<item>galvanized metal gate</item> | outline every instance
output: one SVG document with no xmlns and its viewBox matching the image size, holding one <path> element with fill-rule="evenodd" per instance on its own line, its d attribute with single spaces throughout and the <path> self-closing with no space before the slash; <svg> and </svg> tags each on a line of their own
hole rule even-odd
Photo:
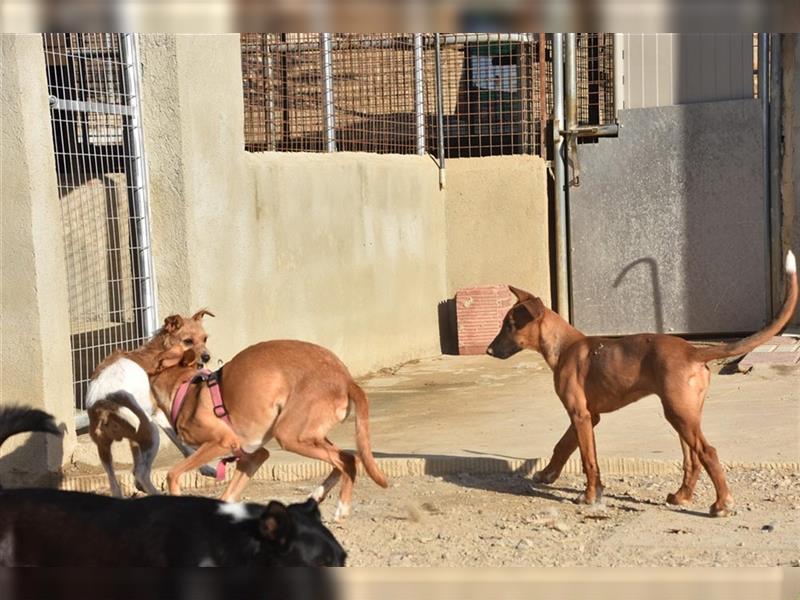
<svg viewBox="0 0 800 600">
<path fill-rule="evenodd" d="M 761 100 L 754 98 L 753 38 L 752 34 L 630 35 L 625 39 L 624 74 L 625 110 L 620 110 L 618 138 L 601 138 L 597 144 L 578 146 L 580 185 L 570 185 L 568 194 L 570 279 L 573 324 L 589 334 L 617 334 L 651 331 L 691 334 L 731 334 L 759 329 L 769 314 L 768 212 L 765 196 L 764 142 Z"/>
<path fill-rule="evenodd" d="M 68 285 L 75 406 L 80 423 L 87 383 L 97 364 L 114 350 L 135 348 L 154 333 L 156 326 L 154 279 L 150 249 L 149 209 L 140 113 L 139 66 L 135 34 L 101 33 L 43 34 L 59 199 L 61 207 Z"/>
</svg>

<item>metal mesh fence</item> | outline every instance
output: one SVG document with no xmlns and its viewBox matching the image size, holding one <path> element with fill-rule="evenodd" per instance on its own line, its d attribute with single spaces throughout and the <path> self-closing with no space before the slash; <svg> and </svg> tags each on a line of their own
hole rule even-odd
<svg viewBox="0 0 800 600">
<path fill-rule="evenodd" d="M 613 34 L 603 33 L 586 33 L 577 35 L 576 52 L 577 87 L 578 97 L 577 108 L 578 125 L 586 125 L 612 123 L 615 119 L 613 87 Z M 594 138 L 585 138 L 580 141 L 587 141 Z"/>
<path fill-rule="evenodd" d="M 143 160 L 141 152 L 133 35 L 101 33 L 83 34 L 43 34 L 59 200 L 61 208 L 68 286 L 74 390 L 77 410 L 82 410 L 86 385 L 97 364 L 113 350 L 135 348 L 152 332 L 155 317 L 152 299 L 146 291 L 152 282 L 146 255 L 148 232 Z"/>
<path fill-rule="evenodd" d="M 247 150 L 310 151 L 342 150 L 408 154 L 426 152 L 437 156 L 436 75 L 433 34 L 270 34 L 248 33 L 241 36 L 245 115 L 245 142 Z M 552 49 L 550 37 L 536 33 L 519 34 L 444 34 L 440 35 L 444 150 L 447 157 L 483 156 L 502 154 L 542 154 L 552 110 Z M 613 121 L 612 34 L 581 34 L 585 56 L 581 62 L 584 100 L 581 123 Z M 328 65 L 323 58 L 324 35 L 329 35 Z"/>
</svg>

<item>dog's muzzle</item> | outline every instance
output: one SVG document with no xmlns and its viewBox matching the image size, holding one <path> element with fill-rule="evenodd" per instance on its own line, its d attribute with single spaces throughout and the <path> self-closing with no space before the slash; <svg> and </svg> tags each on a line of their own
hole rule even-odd
<svg viewBox="0 0 800 600">
<path fill-rule="evenodd" d="M 200 358 L 203 363 L 208 363 L 210 360 L 210 354 L 207 352 L 205 352 L 201 354 Z"/>
</svg>

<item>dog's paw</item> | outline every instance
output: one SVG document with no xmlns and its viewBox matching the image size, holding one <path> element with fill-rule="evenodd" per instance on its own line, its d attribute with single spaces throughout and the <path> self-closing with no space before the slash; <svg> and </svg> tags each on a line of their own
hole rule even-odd
<svg viewBox="0 0 800 600">
<path fill-rule="evenodd" d="M 337 523 L 341 523 L 349 515 L 350 511 L 350 505 L 338 501 L 334 516 L 334 521 Z"/>
<path fill-rule="evenodd" d="M 580 494 L 574 499 L 574 503 L 579 504 L 592 505 L 603 504 L 603 488 L 601 487 L 595 490 L 594 494 L 590 495 L 585 491 Z"/>
<path fill-rule="evenodd" d="M 733 507 L 733 502 L 730 500 L 724 504 L 720 507 L 715 504 L 711 505 L 710 510 L 710 515 L 713 517 L 725 517 L 734 516 L 736 512 Z"/>
<path fill-rule="evenodd" d="M 551 484 L 557 479 L 557 475 L 553 473 L 549 473 L 543 470 L 534 472 L 531 478 L 532 482 L 536 483 L 547 484 Z"/>
<path fill-rule="evenodd" d="M 667 495 L 666 502 L 667 504 L 677 506 L 686 506 L 691 504 L 691 498 L 687 498 L 683 496 L 676 493 L 670 493 Z"/>
</svg>

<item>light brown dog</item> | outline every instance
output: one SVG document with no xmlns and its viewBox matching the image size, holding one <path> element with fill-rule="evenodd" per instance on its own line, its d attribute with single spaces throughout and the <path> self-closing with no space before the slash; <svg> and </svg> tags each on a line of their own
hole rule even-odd
<svg viewBox="0 0 800 600">
<path fill-rule="evenodd" d="M 587 480 L 586 489 L 575 501 L 590 504 L 601 498 L 603 489 L 597 464 L 593 427 L 599 422 L 601 413 L 611 412 L 653 393 L 660 397 L 666 419 L 679 433 L 683 454 L 683 483 L 677 491 L 668 495 L 667 503 L 683 506 L 691 501 L 702 464 L 714 484 L 717 499 L 710 507 L 711 516 L 725 516 L 731 513 L 732 499 L 716 451 L 708 442 L 701 431 L 701 412 L 711 376 L 706 362 L 744 354 L 779 333 L 793 315 L 797 301 L 798 287 L 794 255 L 789 251 L 786 262 L 786 300 L 777 318 L 761 331 L 739 341 L 711 347 L 698 348 L 677 337 L 661 334 L 640 334 L 614 338 L 585 336 L 544 305 L 541 300 L 522 290 L 510 288 L 518 300 L 505 316 L 501 330 L 487 349 L 487 354 L 504 359 L 523 349 L 539 351 L 554 373 L 555 390 L 570 417 L 571 425 L 555 447 L 549 465 L 533 475 L 536 482 L 551 483 L 557 479 L 570 455 L 578 448 Z"/>
<path fill-rule="evenodd" d="M 352 454 L 342 451 L 326 437 L 330 429 L 347 417 L 351 403 L 355 407 L 357 452 L 368 474 L 379 486 L 386 487 L 387 481 L 379 469 L 371 452 L 368 424 L 368 401 L 364 392 L 353 380 L 345 366 L 333 353 L 317 345 L 294 340 L 276 340 L 257 344 L 244 349 L 222 368 L 219 387 L 230 424 L 214 414 L 211 393 L 205 383 L 192 383 L 177 415 L 175 429 L 186 444 L 198 447 L 195 453 L 173 467 L 167 475 L 170 494 L 180 494 L 180 477 L 184 472 L 217 458 L 240 455 L 234 475 L 220 498 L 235 501 L 257 469 L 270 456 L 265 446 L 273 437 L 283 449 L 331 463 L 333 471 L 311 496 L 321 502 L 341 478 L 342 484 L 335 516 L 337 520 L 348 515 L 356 472 L 356 459 Z M 184 366 L 193 361 L 192 353 L 188 351 L 181 361 L 170 359 L 162 361 L 163 370 L 151 378 L 151 385 L 158 405 L 168 415 L 172 414 L 172 404 L 180 385 L 195 376 L 194 369 Z"/>
<path fill-rule="evenodd" d="M 158 493 L 151 481 L 151 470 L 159 445 L 159 433 L 151 419 L 155 415 L 148 375 L 155 373 L 162 361 L 180 359 L 186 350 L 192 349 L 196 358 L 204 362 L 210 359 L 206 346 L 207 336 L 202 321 L 205 315 L 214 316 L 208 310 L 200 310 L 191 317 L 172 315 L 165 319 L 163 327 L 144 345 L 134 351 L 118 351 L 111 354 L 98 365 L 91 378 L 86 397 L 90 437 L 97 446 L 100 459 L 107 473 L 112 495 L 120 498 L 122 491 L 114 473 L 111 449 L 113 441 L 129 440 L 134 461 L 133 472 L 137 488 L 151 494 Z M 160 419 L 166 432 L 184 454 L 191 452 L 181 444 L 166 420 Z M 205 466 L 203 473 L 213 476 L 216 471 Z"/>
</svg>

